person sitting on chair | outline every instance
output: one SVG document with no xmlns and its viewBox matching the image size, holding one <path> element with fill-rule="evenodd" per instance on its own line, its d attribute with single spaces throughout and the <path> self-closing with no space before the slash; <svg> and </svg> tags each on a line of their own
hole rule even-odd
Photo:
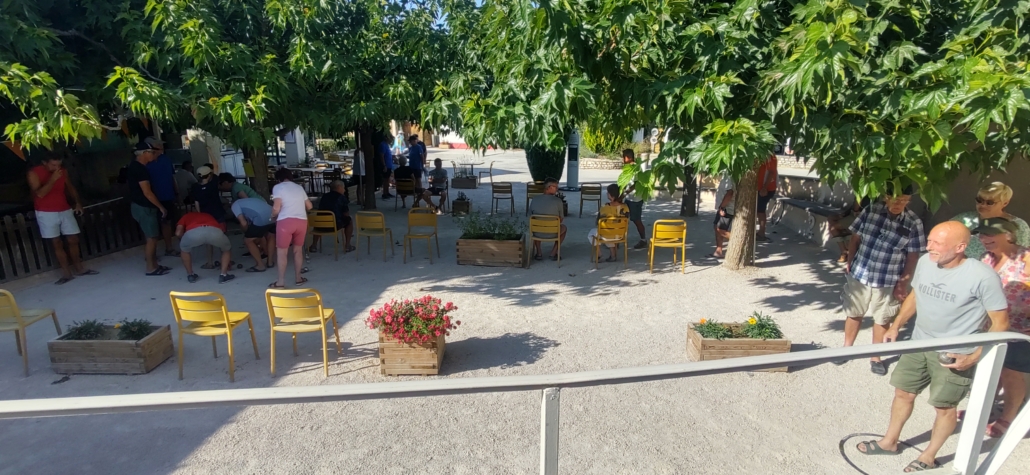
<svg viewBox="0 0 1030 475">
<path fill-rule="evenodd" d="M 621 201 L 621 194 L 619 184 L 610 184 L 607 188 L 607 192 L 609 203 L 599 210 L 597 221 L 599 223 L 601 219 L 613 217 L 627 217 L 630 212 L 628 206 Z M 613 262 L 617 260 L 616 257 L 617 244 L 604 244 L 608 247 L 609 255 L 605 262 Z M 594 227 L 588 234 L 588 240 L 593 248 L 598 237 L 598 227 Z"/>
<path fill-rule="evenodd" d="M 442 160 L 438 158 L 434 160 L 435 168 L 428 173 L 428 177 L 430 185 L 429 190 L 424 190 L 421 194 L 421 200 L 425 201 L 429 207 L 435 207 L 437 215 L 442 214 L 442 210 L 448 198 L 447 191 L 449 177 L 447 171 L 442 166 Z M 434 205 L 430 196 L 440 196 L 439 205 Z"/>
<path fill-rule="evenodd" d="M 553 178 L 547 178 L 544 183 L 545 189 L 544 194 L 534 197 L 530 204 L 530 215 L 536 215 L 557 216 L 560 223 L 564 218 L 564 206 L 562 200 L 556 196 L 558 189 L 558 181 Z M 537 260 L 543 260 L 541 241 L 534 241 L 534 258 Z M 550 254 L 550 260 L 558 261 L 558 247 L 561 242 L 556 242 L 553 247 Z M 567 227 L 563 222 L 560 226 L 560 233 L 559 240 L 564 242 L 567 232 Z M 543 232 L 539 237 L 547 239 L 557 237 L 553 235 L 544 235 Z"/>
<path fill-rule="evenodd" d="M 333 212 L 335 216 L 337 229 L 344 231 L 344 253 L 350 252 L 356 249 L 351 243 L 353 231 L 352 219 L 349 213 L 349 201 L 346 184 L 341 180 L 334 180 L 330 186 L 330 191 L 324 194 L 321 198 L 317 209 L 320 211 L 329 211 Z M 309 248 L 310 253 L 317 252 L 317 248 L 321 240 L 322 235 L 312 235 L 312 244 Z"/>
<path fill-rule="evenodd" d="M 413 207 L 417 207 L 421 199 L 421 190 L 420 183 L 416 178 L 415 170 L 409 166 L 406 157 L 399 157 L 399 167 L 394 171 L 395 183 L 404 180 L 409 180 L 415 184 L 415 191 Z M 397 196 L 401 198 L 402 204 L 401 208 L 406 208 L 406 195 L 402 195 L 398 189 L 397 192 Z"/>
</svg>

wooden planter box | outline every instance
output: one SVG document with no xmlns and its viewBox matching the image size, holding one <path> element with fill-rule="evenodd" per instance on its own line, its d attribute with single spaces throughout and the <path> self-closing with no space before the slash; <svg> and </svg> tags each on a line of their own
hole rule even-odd
<svg viewBox="0 0 1030 475">
<path fill-rule="evenodd" d="M 791 348 L 791 341 L 784 339 L 767 340 L 743 338 L 722 339 L 724 340 L 702 338 L 694 329 L 693 324 L 689 324 L 687 330 L 687 353 L 692 361 L 701 361 L 740 357 L 787 353 Z M 780 367 L 762 371 L 777 372 L 786 372 L 788 367 Z M 733 327 L 739 327 L 740 325 L 729 324 Z"/>
<path fill-rule="evenodd" d="M 173 355 L 172 336 L 169 325 L 164 326 L 152 326 L 152 332 L 142 340 L 132 341 L 111 339 L 105 340 L 66 340 L 66 333 L 48 342 L 48 349 L 53 370 L 58 373 L 69 374 L 143 374 L 149 372 Z M 107 328 L 112 337 L 118 332 L 112 327 Z"/>
<path fill-rule="evenodd" d="M 379 362 L 382 375 L 435 375 L 439 374 L 445 351 L 445 336 L 440 336 L 434 341 L 427 343 L 405 343 L 397 340 L 392 337 L 381 332 L 379 336 Z"/>
<path fill-rule="evenodd" d="M 451 205 L 453 215 L 468 215 L 471 211 L 471 200 L 467 200 L 461 201 L 457 200 L 453 200 Z"/>
<path fill-rule="evenodd" d="M 457 239 L 457 260 L 459 265 L 498 266 L 507 267 L 525 267 L 527 260 L 526 251 L 523 240 L 507 240 L 503 241 L 488 239 Z"/>
<path fill-rule="evenodd" d="M 451 188 L 458 189 L 477 189 L 477 179 L 474 177 L 456 177 L 451 180 Z"/>
</svg>

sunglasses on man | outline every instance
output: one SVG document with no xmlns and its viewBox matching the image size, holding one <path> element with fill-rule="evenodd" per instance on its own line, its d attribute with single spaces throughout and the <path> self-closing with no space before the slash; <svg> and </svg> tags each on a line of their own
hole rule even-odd
<svg viewBox="0 0 1030 475">
<path fill-rule="evenodd" d="M 977 204 L 984 204 L 988 206 L 993 206 L 998 203 L 1000 203 L 998 201 L 985 199 L 978 196 L 975 200 Z"/>
</svg>

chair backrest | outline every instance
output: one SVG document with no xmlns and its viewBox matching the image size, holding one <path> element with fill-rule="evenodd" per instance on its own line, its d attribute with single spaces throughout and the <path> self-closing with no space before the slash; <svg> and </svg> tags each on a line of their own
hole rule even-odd
<svg viewBox="0 0 1030 475">
<path fill-rule="evenodd" d="M 496 162 L 495 161 L 491 161 L 489 167 L 489 171 L 492 176 L 492 171 L 493 167 Z"/>
<path fill-rule="evenodd" d="M 499 197 L 499 196 L 505 198 L 509 198 L 513 193 L 513 184 L 510 182 L 496 182 L 491 184 L 491 191 L 493 197 Z"/>
<path fill-rule="evenodd" d="M 415 194 L 415 190 L 416 188 L 414 179 L 397 179 L 396 182 L 396 190 L 398 195 L 410 196 Z"/>
<path fill-rule="evenodd" d="M 560 234 L 561 222 L 559 217 L 546 215 L 532 215 L 530 218 L 530 233 L 534 234 Z"/>
<path fill-rule="evenodd" d="M 607 217 L 601 219 L 598 224 L 598 236 L 603 240 L 620 240 L 625 239 L 628 233 L 628 218 L 622 217 Z"/>
<path fill-rule="evenodd" d="M 599 213 L 598 213 L 600 217 L 619 217 L 624 216 L 628 214 L 628 209 L 625 205 L 619 206 L 614 205 L 610 204 L 606 204 L 600 208 Z"/>
<path fill-rule="evenodd" d="M 527 196 L 531 198 L 535 196 L 540 195 L 545 193 L 545 186 L 543 183 L 529 182 L 527 184 Z"/>
<path fill-rule="evenodd" d="M 356 221 L 356 225 L 359 230 L 366 230 L 381 231 L 385 229 L 385 217 L 381 212 L 371 211 L 360 211 L 355 214 Z"/>
<path fill-rule="evenodd" d="M 14 323 L 20 325 L 24 324 L 13 294 L 6 290 L 0 290 L 0 323 Z"/>
<path fill-rule="evenodd" d="M 408 225 L 409 231 L 414 228 L 421 227 L 432 227 L 435 233 L 437 227 L 437 215 L 431 208 L 412 208 L 408 214 Z"/>
<path fill-rule="evenodd" d="M 266 301 L 271 324 L 273 326 L 309 321 L 314 318 L 323 319 L 324 314 L 321 294 L 315 289 L 291 289 L 287 290 L 267 289 L 265 293 Z"/>
<path fill-rule="evenodd" d="M 581 196 L 583 200 L 600 200 L 602 195 L 602 185 L 598 183 L 581 183 L 580 190 Z"/>
<path fill-rule="evenodd" d="M 453 173 L 452 177 L 457 177 L 458 170 L 458 166 L 456 162 L 452 160 L 450 161 L 452 165 Z"/>
<path fill-rule="evenodd" d="M 686 241 L 687 224 L 685 220 L 656 220 L 653 226 L 652 239 L 659 241 L 673 241 L 677 242 L 681 240 Z"/>
<path fill-rule="evenodd" d="M 171 304 L 176 321 L 179 326 L 183 326 L 183 322 L 195 322 L 224 323 L 228 325 L 228 312 L 224 298 L 221 294 L 213 292 L 181 292 L 171 291 L 170 296 Z"/>
<path fill-rule="evenodd" d="M 317 210 L 309 213 L 309 225 L 317 231 L 337 231 L 335 213 L 330 211 Z"/>
</svg>

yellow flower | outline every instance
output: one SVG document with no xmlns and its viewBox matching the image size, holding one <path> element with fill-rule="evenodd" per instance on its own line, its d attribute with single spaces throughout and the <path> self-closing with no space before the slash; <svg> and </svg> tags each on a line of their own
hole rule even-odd
<svg viewBox="0 0 1030 475">
<path fill-rule="evenodd" d="M 706 324 L 707 322 L 707 320 L 703 318 L 700 320 L 700 324 Z"/>
<path fill-rule="evenodd" d="M 119 323 L 114 325 L 114 328 L 117 329 L 121 327 L 121 324 Z"/>
<path fill-rule="evenodd" d="M 754 317 L 750 317 L 748 321 L 749 324 L 754 325 L 758 322 L 757 321 Z"/>
</svg>

